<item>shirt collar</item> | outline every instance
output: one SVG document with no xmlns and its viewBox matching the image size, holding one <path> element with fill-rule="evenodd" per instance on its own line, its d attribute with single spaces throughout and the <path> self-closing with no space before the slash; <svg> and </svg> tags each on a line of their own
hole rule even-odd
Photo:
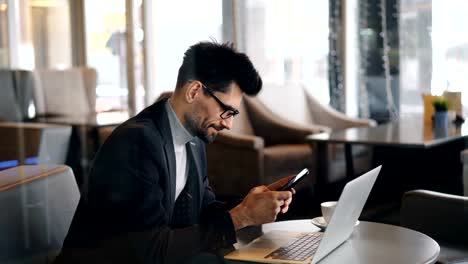
<svg viewBox="0 0 468 264">
<path fill-rule="evenodd" d="M 193 137 L 186 129 L 181 123 L 168 100 L 165 105 L 166 111 L 168 113 L 168 117 L 172 136 L 174 141 L 174 144 L 179 145 L 184 145 L 193 139 Z"/>
</svg>

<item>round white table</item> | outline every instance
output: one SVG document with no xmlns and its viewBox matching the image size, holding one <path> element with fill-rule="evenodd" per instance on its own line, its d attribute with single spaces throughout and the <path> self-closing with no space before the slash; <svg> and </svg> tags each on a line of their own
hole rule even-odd
<svg viewBox="0 0 468 264">
<path fill-rule="evenodd" d="M 355 228 L 350 238 L 321 261 L 320 264 L 337 263 L 357 264 L 376 263 L 382 264 L 391 263 L 407 264 L 426 263 L 435 263 L 439 254 L 440 250 L 438 243 L 428 236 L 419 232 L 402 227 L 378 223 L 361 221 Z M 248 228 L 238 232 L 238 242 L 235 247 L 241 247 L 253 239 L 259 236 L 263 233 L 274 230 L 297 231 L 308 231 L 312 232 L 319 231 L 319 228 L 313 225 L 310 220 L 291 220 L 262 225 L 261 228 Z"/>
</svg>

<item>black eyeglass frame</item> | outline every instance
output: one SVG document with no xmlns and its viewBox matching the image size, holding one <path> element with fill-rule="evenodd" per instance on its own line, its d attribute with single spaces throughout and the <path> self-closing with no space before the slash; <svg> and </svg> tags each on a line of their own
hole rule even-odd
<svg viewBox="0 0 468 264">
<path fill-rule="evenodd" d="M 236 109 L 230 106 L 225 104 L 216 96 L 214 94 L 213 90 L 212 90 L 203 84 L 202 85 L 202 86 L 207 93 L 220 105 L 223 110 L 224 111 L 220 114 L 220 118 L 226 120 L 224 119 L 229 119 L 230 117 L 234 117 L 239 114 L 239 110 Z"/>
</svg>

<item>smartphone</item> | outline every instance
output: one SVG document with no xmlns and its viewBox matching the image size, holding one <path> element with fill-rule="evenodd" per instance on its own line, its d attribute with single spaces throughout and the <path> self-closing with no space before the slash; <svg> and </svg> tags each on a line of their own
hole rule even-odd
<svg viewBox="0 0 468 264">
<path fill-rule="evenodd" d="M 282 191 L 289 190 L 294 187 L 297 183 L 301 181 L 304 177 L 305 176 L 309 174 L 309 170 L 306 168 L 305 168 L 293 178 L 286 183 L 285 185 L 278 189 L 280 190 L 278 191 Z"/>
</svg>

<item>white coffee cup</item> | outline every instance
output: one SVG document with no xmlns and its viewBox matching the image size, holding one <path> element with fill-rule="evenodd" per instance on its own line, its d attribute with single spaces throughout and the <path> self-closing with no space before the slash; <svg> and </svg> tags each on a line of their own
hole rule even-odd
<svg viewBox="0 0 468 264">
<path fill-rule="evenodd" d="M 321 203 L 321 209 L 322 215 L 326 223 L 328 224 L 330 220 L 337 205 L 337 202 L 335 201 L 327 201 L 329 202 L 325 202 Z"/>
</svg>

